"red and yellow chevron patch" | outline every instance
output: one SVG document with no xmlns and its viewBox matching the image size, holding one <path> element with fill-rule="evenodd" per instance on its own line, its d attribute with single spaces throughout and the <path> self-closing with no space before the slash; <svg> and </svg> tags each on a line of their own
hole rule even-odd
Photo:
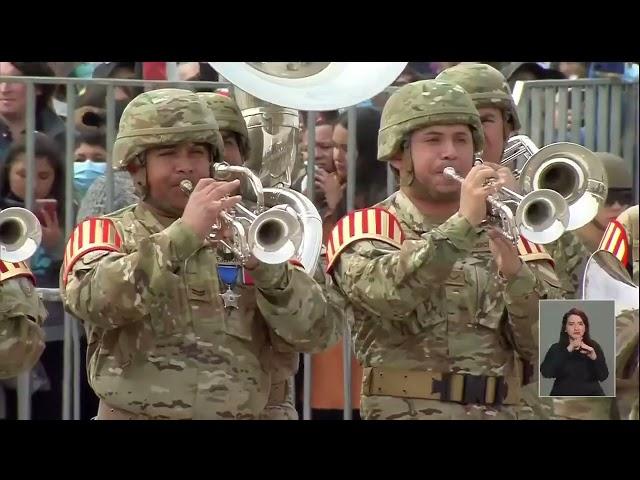
<svg viewBox="0 0 640 480">
<path fill-rule="evenodd" d="M 364 239 L 377 240 L 399 248 L 404 240 L 404 235 L 399 222 L 389 211 L 379 208 L 368 208 L 355 211 L 340 219 L 333 229 L 326 244 L 327 264 L 327 272 L 331 271 L 333 264 L 343 250 L 353 242 Z"/>
<path fill-rule="evenodd" d="M 22 276 L 27 276 L 32 282 L 35 285 L 36 282 L 33 274 L 25 262 L 6 262 L 0 260 L 0 283 L 10 278 Z"/>
<path fill-rule="evenodd" d="M 616 220 L 614 220 L 609 223 L 601 240 L 598 250 L 604 250 L 612 253 L 626 268 L 628 261 L 629 243 L 625 228 Z"/>
<path fill-rule="evenodd" d="M 555 263 L 553 259 L 543 246 L 529 241 L 521 235 L 517 243 L 518 254 L 524 262 L 539 260 L 548 260 L 555 268 Z"/>
<path fill-rule="evenodd" d="M 98 250 L 119 251 L 122 243 L 121 237 L 112 221 L 108 219 L 95 218 L 91 218 L 77 225 L 70 237 L 66 247 L 65 255 L 62 268 L 63 272 L 63 283 L 66 285 L 69 272 L 75 263 L 86 254 L 92 251 Z"/>
</svg>

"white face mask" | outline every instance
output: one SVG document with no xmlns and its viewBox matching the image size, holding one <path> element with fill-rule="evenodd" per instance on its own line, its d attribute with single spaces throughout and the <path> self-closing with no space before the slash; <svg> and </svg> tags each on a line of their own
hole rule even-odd
<svg viewBox="0 0 640 480">
<path fill-rule="evenodd" d="M 65 102 L 60 101 L 55 98 L 53 98 L 53 105 L 54 109 L 57 114 L 58 115 L 62 117 L 67 117 L 67 103 Z"/>
</svg>

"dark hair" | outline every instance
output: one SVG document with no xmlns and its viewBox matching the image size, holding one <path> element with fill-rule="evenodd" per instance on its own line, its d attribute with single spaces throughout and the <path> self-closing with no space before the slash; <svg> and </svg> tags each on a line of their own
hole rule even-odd
<svg viewBox="0 0 640 480">
<path fill-rule="evenodd" d="M 101 147 L 106 149 L 106 137 L 104 131 L 95 129 L 97 130 L 85 130 L 79 131 L 76 135 L 76 139 L 75 144 L 76 148 L 83 144 Z"/>
<path fill-rule="evenodd" d="M 316 127 L 324 125 L 335 125 L 337 121 L 340 116 L 339 111 L 335 110 L 327 111 L 317 112 L 316 121 Z M 302 123 L 301 128 L 308 128 L 308 111 L 300 111 L 301 121 Z"/>
<path fill-rule="evenodd" d="M 54 77 L 55 74 L 52 68 L 45 62 L 9 62 L 18 70 L 21 72 L 22 76 L 35 77 Z M 36 96 L 36 112 L 38 113 L 48 106 L 57 86 L 55 84 L 48 85 L 40 84 L 36 86 L 40 89 L 41 94 Z"/>
<path fill-rule="evenodd" d="M 569 344 L 569 337 L 565 330 L 567 325 L 568 319 L 571 315 L 575 315 L 579 316 L 582 320 L 585 326 L 585 332 L 582 341 L 593 348 L 595 348 L 595 342 L 590 338 L 589 325 L 589 321 L 588 317 L 585 312 L 574 307 L 564 314 L 562 324 L 560 335 L 559 343 L 561 347 L 567 347 Z"/>
<path fill-rule="evenodd" d="M 381 114 L 378 110 L 370 107 L 357 107 L 356 112 L 356 192 L 356 197 L 362 196 L 363 205 L 356 205 L 355 208 L 363 208 L 374 204 L 386 197 L 386 190 L 387 174 L 386 163 L 377 160 L 377 139 L 380 126 Z M 344 111 L 338 118 L 337 124 L 348 130 L 348 111 Z"/>
<path fill-rule="evenodd" d="M 36 158 L 42 157 L 47 159 L 54 171 L 54 180 L 51 188 L 50 197 L 57 200 L 58 209 L 57 213 L 60 220 L 64 218 L 64 206 L 65 184 L 64 172 L 62 160 L 58 145 L 48 136 L 36 131 L 34 141 L 34 150 Z M 26 154 L 26 139 L 22 138 L 12 144 L 7 154 L 2 172 L 0 172 L 0 197 L 3 201 L 7 196 L 12 196 L 9 181 L 9 174 L 11 167 L 15 162 L 20 154 Z"/>
</svg>

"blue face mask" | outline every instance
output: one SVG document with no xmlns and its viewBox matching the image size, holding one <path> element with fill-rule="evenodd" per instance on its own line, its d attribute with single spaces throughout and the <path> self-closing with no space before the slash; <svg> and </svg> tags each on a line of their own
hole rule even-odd
<svg viewBox="0 0 640 480">
<path fill-rule="evenodd" d="M 106 162 L 95 162 L 90 159 L 80 162 L 74 162 L 74 187 L 82 197 L 98 176 L 104 175 L 106 168 Z"/>
</svg>

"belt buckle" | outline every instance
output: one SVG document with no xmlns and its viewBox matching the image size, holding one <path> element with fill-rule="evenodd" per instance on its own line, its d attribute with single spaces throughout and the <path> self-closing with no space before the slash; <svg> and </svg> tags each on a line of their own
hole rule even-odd
<svg viewBox="0 0 640 480">
<path fill-rule="evenodd" d="M 461 403 L 466 404 L 486 404 L 486 385 L 487 387 L 486 377 L 482 375 L 475 375 L 465 374 L 464 379 L 463 398 Z"/>
</svg>

